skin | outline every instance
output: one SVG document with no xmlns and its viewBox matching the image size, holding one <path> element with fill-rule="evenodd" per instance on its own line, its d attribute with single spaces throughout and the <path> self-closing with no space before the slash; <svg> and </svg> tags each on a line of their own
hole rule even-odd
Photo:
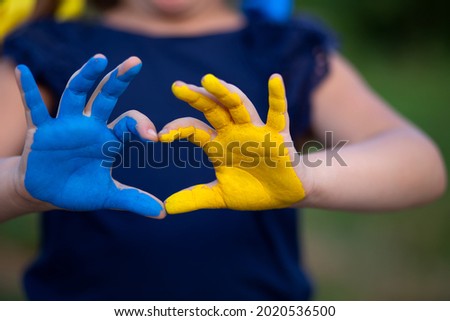
<svg viewBox="0 0 450 321">
<path fill-rule="evenodd" d="M 10 175 L 5 176 L 4 190 L 12 192 L 11 199 L 6 198 L 9 194 L 1 195 L 5 204 L 10 205 L 11 211 L 7 212 L 3 219 L 13 217 L 30 207 L 36 210 L 73 209 L 78 206 L 80 211 L 106 208 L 127 210 L 156 218 L 163 218 L 165 213 L 161 202 L 152 195 L 125 185 L 112 179 L 110 169 L 100 166 L 101 156 L 97 147 L 107 141 L 121 139 L 124 131 L 132 132 L 144 140 L 157 140 L 155 127 L 147 117 L 135 110 L 125 113 L 106 126 L 106 122 L 118 98 L 139 71 L 141 64 L 140 58 L 131 57 L 105 76 L 87 102 L 87 95 L 96 79 L 105 69 L 107 62 L 103 55 L 96 55 L 71 77 L 61 99 L 57 116 L 52 119 L 38 92 L 34 80 L 25 66 L 16 67 L 16 76 L 23 100 L 27 128 L 24 148 L 20 157 L 4 158 L 3 166 L 10 166 Z M 97 179 L 97 194 L 86 195 L 84 189 L 79 186 L 87 186 L 92 179 Z M 56 189 L 65 193 L 48 193 L 47 189 L 40 186 L 59 185 Z M 56 177 L 42 176 L 46 171 L 56 173 Z M 56 136 L 67 137 L 55 142 Z M 71 136 L 70 144 L 63 141 Z M 137 199 L 132 202 L 130 196 Z"/>
<path fill-rule="evenodd" d="M 119 6 L 108 12 L 103 15 L 103 20 L 105 24 L 134 32 L 158 36 L 196 36 L 206 34 L 222 33 L 242 28 L 245 24 L 245 18 L 228 5 L 226 1 L 222 0 L 123 0 Z"/>
<path fill-rule="evenodd" d="M 237 210 L 262 210 L 288 207 L 304 198 L 305 192 L 300 178 L 292 164 L 295 152 L 292 142 L 289 132 L 289 122 L 283 82 L 280 75 L 273 75 L 268 82 L 269 109 L 266 124 L 261 121 L 255 108 L 248 98 L 237 88 L 209 74 L 202 78 L 202 88 L 177 82 L 171 89 L 178 98 L 187 102 L 193 107 L 203 112 L 214 129 L 195 119 L 191 127 L 182 127 L 187 119 L 183 119 L 170 123 L 171 127 L 178 127 L 160 135 L 160 142 L 171 142 L 176 139 L 185 138 L 202 147 L 214 165 L 217 180 L 207 185 L 203 184 L 175 193 L 166 200 L 165 204 L 168 214 L 177 214 L 204 208 L 227 208 Z"/>
<path fill-rule="evenodd" d="M 439 150 L 427 136 L 398 114 L 372 91 L 348 62 L 338 54 L 330 56 L 330 73 L 312 96 L 312 128 L 316 137 L 323 138 L 326 131 L 333 131 L 335 141 L 342 139 L 351 141 L 339 151 L 348 166 L 344 167 L 335 163 L 331 166 L 306 167 L 300 164 L 294 169 L 306 193 L 306 198 L 291 206 L 372 211 L 392 210 L 425 204 L 441 196 L 446 188 L 446 171 Z M 244 23 L 242 16 L 228 8 L 223 0 L 125 0 L 119 7 L 104 15 L 104 23 L 113 27 L 143 34 L 167 36 L 173 35 L 184 36 L 222 32 L 241 28 Z M 2 99 L 0 125 L 0 205 L 0 222 L 30 212 L 53 209 L 52 205 L 40 202 L 29 195 L 24 187 L 23 170 L 20 166 L 23 146 L 31 142 L 19 90 L 15 82 L 14 63 L 3 59 L 0 63 L 0 95 Z M 153 123 L 145 116 L 131 110 L 130 114 L 138 123 L 137 128 L 141 136 L 155 140 Z M 183 118 L 166 125 L 159 135 L 186 127 L 203 128 L 210 127 L 191 118 Z M 40 86 L 41 93 L 49 109 L 54 110 L 57 99 L 45 88 Z M 325 152 L 319 152 L 309 156 L 310 160 L 325 159 Z M 252 117 L 254 111 L 248 101 L 245 106 Z M 137 62 L 128 62 L 130 68 Z M 238 94 L 245 100 L 243 93 Z"/>
</svg>

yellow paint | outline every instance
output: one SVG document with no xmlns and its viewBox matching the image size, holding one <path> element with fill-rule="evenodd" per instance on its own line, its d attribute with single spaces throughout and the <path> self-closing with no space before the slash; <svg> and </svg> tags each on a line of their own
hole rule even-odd
<svg viewBox="0 0 450 321">
<path fill-rule="evenodd" d="M 183 100 L 190 104 L 194 108 L 204 113 L 205 116 L 211 124 L 216 130 L 220 130 L 230 123 L 231 119 L 230 115 L 225 108 L 211 99 L 203 95 L 192 90 L 190 90 L 188 86 L 184 85 L 179 86 L 175 83 L 172 87 L 172 90 L 175 96 L 181 100 Z"/>
<path fill-rule="evenodd" d="M 286 128 L 286 113 L 287 107 L 283 82 L 280 76 L 273 76 L 269 81 L 269 110 L 267 124 L 263 126 L 257 126 L 250 122 L 250 116 L 239 95 L 232 92 L 213 75 L 208 75 L 203 78 L 202 85 L 209 93 L 213 94 L 220 104 L 185 85 L 173 85 L 173 91 L 176 96 L 207 115 L 209 122 L 217 129 L 217 134 L 213 139 L 211 134 L 193 127 L 180 128 L 163 135 L 160 141 L 169 142 L 182 138 L 187 138 L 201 146 L 214 164 L 217 179 L 217 183 L 203 184 L 175 193 L 165 201 L 166 210 L 170 214 L 182 213 L 207 208 L 227 208 L 237 210 L 263 210 L 289 207 L 306 196 L 301 182 L 291 164 L 291 155 L 285 145 L 284 137 L 279 133 Z M 270 143 L 273 147 L 269 148 Z"/>
<path fill-rule="evenodd" d="M 26 21 L 32 14 L 36 4 L 36 0 L 0 0 L 0 42 L 15 28 Z"/>
<path fill-rule="evenodd" d="M 63 21 L 69 20 L 77 18 L 82 15 L 85 9 L 86 5 L 86 0 L 62 0 L 59 4 L 57 9 L 55 15 L 58 20 Z"/>
<path fill-rule="evenodd" d="M 169 133 L 161 135 L 160 140 L 162 142 L 170 143 L 178 139 L 187 139 L 193 143 L 197 145 L 202 147 L 208 143 L 211 139 L 211 134 L 203 130 L 202 130 L 192 126 L 169 131 Z"/>
<path fill-rule="evenodd" d="M 235 122 L 239 124 L 246 123 L 250 122 L 250 117 L 240 97 L 237 93 L 232 93 L 221 83 L 219 79 L 212 75 L 209 74 L 202 78 L 202 86 L 206 89 L 218 99 L 224 105 L 228 107 L 228 110 Z"/>
</svg>

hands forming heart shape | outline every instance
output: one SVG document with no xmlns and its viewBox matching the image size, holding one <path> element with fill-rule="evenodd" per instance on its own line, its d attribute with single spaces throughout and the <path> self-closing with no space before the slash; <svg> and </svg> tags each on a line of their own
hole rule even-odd
<svg viewBox="0 0 450 321">
<path fill-rule="evenodd" d="M 162 218 L 168 213 L 175 214 L 202 209 L 226 208 L 238 210 L 259 210 L 289 207 L 306 196 L 297 171 L 291 164 L 296 152 L 289 133 L 287 108 L 282 77 L 276 74 L 269 79 L 269 110 L 266 125 L 262 122 L 255 108 L 247 97 L 236 87 L 226 83 L 211 75 L 204 76 L 201 87 L 175 82 L 172 89 L 176 96 L 202 112 L 213 127 L 193 118 L 181 118 L 167 124 L 159 134 L 159 140 L 167 144 L 177 139 L 186 139 L 203 148 L 214 166 L 217 180 L 208 184 L 197 185 L 174 194 L 165 201 L 165 210 L 162 202 L 147 192 L 119 183 L 112 178 L 110 168 L 101 165 L 106 158 L 102 151 L 103 143 L 121 140 L 125 132 L 131 132 L 143 140 L 158 141 L 154 126 L 146 116 L 136 111 L 128 111 L 107 126 L 107 121 L 119 97 L 142 68 L 140 60 L 134 57 L 128 59 L 104 77 L 88 101 L 88 93 L 108 63 L 104 55 L 96 55 L 71 77 L 61 98 L 57 118 L 50 117 L 29 68 L 22 65 L 17 67 L 17 76 L 27 115 L 28 132 L 18 171 L 25 191 L 34 199 L 59 208 L 76 211 L 111 209 L 130 211 L 144 216 Z"/>
</svg>

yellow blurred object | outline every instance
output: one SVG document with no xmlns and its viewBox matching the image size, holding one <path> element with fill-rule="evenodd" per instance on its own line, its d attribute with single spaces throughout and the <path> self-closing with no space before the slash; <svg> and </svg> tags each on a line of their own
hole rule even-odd
<svg viewBox="0 0 450 321">
<path fill-rule="evenodd" d="M 269 81 L 269 111 L 266 125 L 258 126 L 252 123 L 250 116 L 240 96 L 236 93 L 232 93 L 219 79 L 212 75 L 206 75 L 202 81 L 202 86 L 221 103 L 211 99 L 206 95 L 193 90 L 186 85 L 179 85 L 175 83 L 172 89 L 176 97 L 188 103 L 193 107 L 203 112 L 211 124 L 217 131 L 217 136 L 213 137 L 214 131 L 207 131 L 193 126 L 171 130 L 160 137 L 160 141 L 167 143 L 186 138 L 193 143 L 201 146 L 213 164 L 216 173 L 217 181 L 209 184 L 201 184 L 171 195 L 165 202 L 167 213 L 176 214 L 207 208 L 227 208 L 237 210 L 263 210 L 289 207 L 305 197 L 303 186 L 292 165 L 293 151 L 285 147 L 285 139 L 282 133 L 288 131 L 287 120 L 287 106 L 283 81 L 280 76 L 274 76 Z"/>
<path fill-rule="evenodd" d="M 6 36 L 16 28 L 31 18 L 38 2 L 38 0 L 0 0 L 0 44 Z M 55 15 L 56 19 L 63 21 L 77 18 L 84 13 L 86 5 L 86 0 L 59 0 Z"/>
<path fill-rule="evenodd" d="M 74 19 L 80 16 L 84 12 L 86 5 L 86 1 L 84 0 L 60 0 L 60 3 L 56 11 L 55 15 L 58 20 L 63 21 Z"/>
<path fill-rule="evenodd" d="M 36 0 L 0 0 L 0 42 L 4 39 L 6 35 L 16 27 L 25 22 L 32 14 L 36 4 Z"/>
</svg>

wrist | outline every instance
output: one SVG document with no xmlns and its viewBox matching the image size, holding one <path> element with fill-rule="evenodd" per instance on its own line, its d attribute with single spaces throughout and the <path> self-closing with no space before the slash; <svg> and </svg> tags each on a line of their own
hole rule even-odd
<svg viewBox="0 0 450 321">
<path fill-rule="evenodd" d="M 11 199 L 15 207 L 20 214 L 24 214 L 32 212 L 40 212 L 55 209 L 55 207 L 48 203 L 39 200 L 30 195 L 25 186 L 25 170 L 20 167 L 24 165 L 21 163 L 21 157 L 14 157 L 12 166 L 9 177 L 11 194 Z"/>
<path fill-rule="evenodd" d="M 304 189 L 305 193 L 305 197 L 294 205 L 294 207 L 316 207 L 319 192 L 318 189 L 318 184 L 317 180 L 321 178 L 318 172 L 319 172 L 321 168 L 320 163 L 316 161 L 320 158 L 317 152 L 313 157 L 313 154 L 298 155 L 299 159 L 295 169 Z"/>
</svg>

